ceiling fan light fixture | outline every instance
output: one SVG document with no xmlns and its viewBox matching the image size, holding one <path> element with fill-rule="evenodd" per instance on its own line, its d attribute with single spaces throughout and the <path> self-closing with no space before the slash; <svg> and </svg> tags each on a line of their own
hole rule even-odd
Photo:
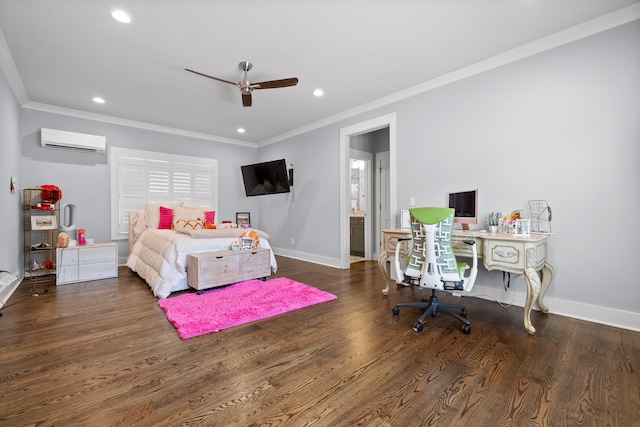
<svg viewBox="0 0 640 427">
<path fill-rule="evenodd" d="M 294 77 L 276 80 L 257 82 L 252 82 L 248 79 L 247 72 L 252 68 L 252 64 L 247 61 L 244 61 L 239 64 L 239 68 L 244 72 L 244 76 L 240 81 L 236 83 L 223 79 L 205 74 L 200 72 L 185 68 L 186 71 L 205 77 L 235 86 L 240 90 L 242 103 L 243 107 L 250 107 L 252 104 L 252 91 L 260 89 L 270 89 L 294 86 L 298 84 L 298 79 Z"/>
<path fill-rule="evenodd" d="M 116 20 L 122 23 L 131 23 L 132 19 L 130 15 L 126 12 L 122 10 L 114 10 L 111 12 L 111 16 Z"/>
</svg>

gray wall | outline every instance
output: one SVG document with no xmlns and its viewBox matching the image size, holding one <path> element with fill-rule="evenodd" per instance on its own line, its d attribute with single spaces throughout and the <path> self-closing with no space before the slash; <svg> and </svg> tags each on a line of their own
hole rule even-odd
<svg viewBox="0 0 640 427">
<path fill-rule="evenodd" d="M 322 262 L 325 258 L 332 259 L 336 257 L 338 241 L 334 229 L 338 226 L 339 212 L 337 205 L 339 165 L 338 156 L 338 136 L 332 128 L 322 128 L 305 134 L 303 139 L 293 139 L 269 145 L 260 149 L 261 160 L 280 158 L 286 158 L 288 163 L 294 163 L 294 186 L 291 193 L 260 197 L 260 209 L 263 228 L 270 234 L 272 246 L 303 259 Z"/>
<path fill-rule="evenodd" d="M 378 130 L 351 137 L 350 140 L 350 148 L 365 152 L 374 153 L 389 151 L 389 128 L 384 128 Z"/>
<path fill-rule="evenodd" d="M 265 200 L 260 210 L 273 212 L 268 223 L 275 231 L 274 246 L 303 257 L 307 254 L 320 255 L 329 263 L 339 264 L 339 133 L 341 128 L 392 112 L 397 112 L 397 182 L 398 208 L 408 208 L 410 197 L 415 197 L 417 206 L 445 206 L 448 192 L 479 188 L 480 211 L 485 216 L 491 212 L 528 209 L 527 200 L 546 199 L 553 209 L 553 236 L 550 242 L 550 259 L 556 274 L 547 296 L 563 303 L 563 310 L 584 319 L 598 317 L 603 310 L 625 310 L 640 329 L 640 291 L 633 268 L 623 267 L 623 259 L 613 260 L 621 254 L 634 254 L 640 233 L 632 214 L 639 211 L 640 152 L 640 21 L 631 23 L 372 111 L 260 149 L 260 157 L 271 157 L 273 153 L 296 156 L 296 194 L 283 205 L 273 200 Z M 478 283 L 490 288 L 502 288 L 501 272 L 484 273 Z M 289 235 L 296 235 L 296 244 L 290 244 Z"/>
<path fill-rule="evenodd" d="M 240 169 L 241 165 L 255 162 L 257 158 L 257 148 L 234 145 L 93 121 L 72 117 L 24 109 L 20 117 L 20 140 L 21 187 L 55 184 L 62 189 L 63 197 L 61 204 L 72 203 L 76 205 L 76 226 L 87 229 L 87 237 L 99 242 L 110 241 L 110 217 L 111 213 L 110 186 L 110 156 L 106 154 L 81 153 L 62 150 L 44 149 L 40 147 L 40 127 L 103 135 L 107 137 L 108 148 L 114 146 L 192 156 L 198 156 L 218 159 L 219 194 L 217 218 L 235 220 L 235 213 L 239 211 L 252 211 L 252 218 L 259 227 L 259 202 L 245 196 Z M 125 260 L 129 247 L 126 241 L 118 241 L 120 259 Z"/>
<path fill-rule="evenodd" d="M 10 181 L 12 176 L 17 179 L 18 187 L 22 186 L 20 179 L 21 172 L 20 168 L 19 121 L 20 108 L 9 86 L 4 74 L 0 71 L 0 237 L 0 270 L 8 271 L 16 277 L 22 277 L 22 260 L 20 248 L 23 246 L 21 224 L 21 194 L 19 190 L 14 196 L 10 191 Z"/>
<path fill-rule="evenodd" d="M 232 218 L 236 211 L 251 211 L 253 224 L 270 233 L 275 251 L 308 260 L 337 265 L 339 260 L 340 128 L 394 112 L 397 116 L 397 208 L 408 208 L 409 197 L 415 197 L 417 206 L 445 205 L 447 192 L 478 188 L 481 214 L 525 208 L 529 199 L 546 199 L 553 208 L 553 236 L 550 243 L 550 259 L 556 274 L 548 298 L 556 302 L 552 310 L 607 323 L 616 310 L 629 315 L 630 323 L 640 324 L 640 288 L 636 282 L 634 268 L 623 265 L 619 254 L 634 254 L 640 234 L 632 217 L 640 208 L 638 193 L 640 148 L 640 22 L 634 22 L 602 33 L 276 143 L 264 146 L 257 150 L 22 109 L 18 109 L 4 79 L 0 79 L 2 181 L 7 185 L 11 173 L 19 173 L 20 187 L 52 183 L 62 187 L 65 201 L 79 205 L 78 220 L 97 240 L 109 240 L 109 171 L 106 157 L 79 157 L 38 148 L 37 129 L 47 127 L 106 135 L 109 145 L 219 158 L 220 162 L 220 216 Z M 238 170 L 241 163 L 282 158 L 295 164 L 295 184 L 293 193 L 245 199 Z M 5 190 L 0 193 L 0 202 L 12 210 L 0 225 L 4 238 L 0 243 L 0 253 L 7 255 L 10 270 L 20 270 L 19 202 Z M 501 274 L 484 272 L 478 281 L 481 287 L 501 289 Z"/>
</svg>

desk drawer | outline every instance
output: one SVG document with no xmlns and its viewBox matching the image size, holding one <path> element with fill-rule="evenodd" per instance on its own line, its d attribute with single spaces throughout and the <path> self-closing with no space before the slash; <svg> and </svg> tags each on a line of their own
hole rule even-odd
<svg viewBox="0 0 640 427">
<path fill-rule="evenodd" d="M 517 241 L 517 239 L 509 242 L 501 241 L 485 240 L 483 245 L 484 261 L 485 266 L 489 269 L 500 269 L 514 272 L 521 273 L 527 268 L 533 268 L 537 270 L 541 269 L 547 257 L 547 246 L 546 241 L 533 242 L 529 241 Z"/>
<path fill-rule="evenodd" d="M 385 240 L 383 243 L 384 249 L 390 256 L 395 254 L 396 248 L 399 242 L 397 241 L 401 238 L 411 238 L 411 232 L 409 231 L 405 233 L 385 233 L 383 236 Z M 401 246 L 400 252 L 401 256 L 407 256 L 408 252 L 410 248 L 411 240 L 400 242 Z"/>
</svg>

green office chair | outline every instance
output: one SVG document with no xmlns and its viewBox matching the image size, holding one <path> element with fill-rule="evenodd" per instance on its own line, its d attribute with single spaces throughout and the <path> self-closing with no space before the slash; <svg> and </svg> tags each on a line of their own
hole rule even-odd
<svg viewBox="0 0 640 427">
<path fill-rule="evenodd" d="M 467 264 L 457 262 L 451 243 L 454 219 L 454 209 L 446 208 L 414 208 L 410 210 L 412 234 L 412 242 L 405 269 L 401 268 L 400 257 L 400 243 L 396 248 L 395 265 L 398 284 L 405 286 L 415 285 L 421 288 L 431 288 L 432 292 L 430 299 L 426 301 L 397 304 L 393 309 L 393 314 L 398 315 L 401 307 L 413 307 L 425 310 L 413 327 L 414 331 L 419 332 L 423 330 L 423 324 L 428 316 L 436 317 L 439 312 L 460 320 L 463 324 L 462 329 L 464 333 L 470 333 L 470 323 L 466 318 L 467 313 L 464 306 L 456 304 L 440 303 L 436 294 L 437 290 L 468 292 L 473 288 L 477 274 L 477 250 L 474 241 L 464 241 L 472 247 L 473 263 L 470 269 Z M 457 314 L 453 310 L 459 310 Z"/>
</svg>

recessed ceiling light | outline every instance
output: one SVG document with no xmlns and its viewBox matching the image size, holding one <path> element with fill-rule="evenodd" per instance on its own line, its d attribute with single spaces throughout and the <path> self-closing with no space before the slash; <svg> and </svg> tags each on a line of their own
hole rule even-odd
<svg viewBox="0 0 640 427">
<path fill-rule="evenodd" d="M 237 132 L 240 133 L 245 133 L 245 129 L 241 127 L 237 129 Z"/>
<path fill-rule="evenodd" d="M 111 16 L 118 21 L 124 23 L 129 23 L 133 20 L 132 19 L 125 11 L 121 10 L 116 10 L 112 11 Z"/>
<path fill-rule="evenodd" d="M 104 104 L 105 102 L 105 100 L 101 97 L 96 96 L 91 99 L 96 103 L 100 104 Z"/>
<path fill-rule="evenodd" d="M 324 95 L 324 91 L 323 90 L 318 88 L 313 91 L 313 95 L 317 97 L 320 97 Z"/>
</svg>

